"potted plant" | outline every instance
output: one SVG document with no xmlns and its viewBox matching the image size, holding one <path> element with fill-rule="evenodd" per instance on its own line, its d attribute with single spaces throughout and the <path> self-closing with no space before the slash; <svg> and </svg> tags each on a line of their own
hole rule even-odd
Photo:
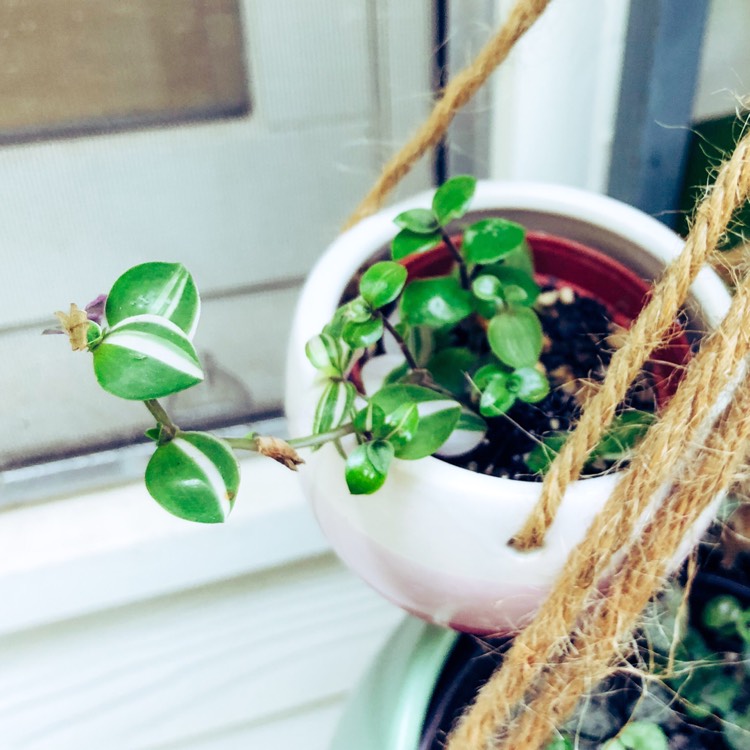
<svg viewBox="0 0 750 750">
<path fill-rule="evenodd" d="M 699 572 L 688 589 L 675 581 L 649 605 L 637 636 L 637 648 L 613 675 L 595 687 L 582 700 L 573 716 L 562 726 L 544 750 L 744 750 L 750 742 L 750 713 L 747 706 L 750 683 L 746 657 L 750 636 L 750 589 L 730 578 Z M 350 700 L 332 744 L 332 750 L 354 747 L 369 750 L 386 747 L 396 750 L 441 750 L 454 724 L 499 665 L 512 641 L 511 637 L 487 639 L 456 633 L 414 620 L 407 620 L 393 633 Z"/>
<path fill-rule="evenodd" d="M 192 340 L 200 309 L 199 296 L 191 276 L 180 264 L 148 263 L 129 270 L 117 280 L 104 301 L 57 315 L 74 349 L 91 351 L 98 383 L 118 397 L 144 402 L 157 423 L 147 434 L 157 444 L 145 474 L 148 490 L 170 513 L 199 522 L 222 522 L 231 509 L 240 477 L 234 450 L 256 451 L 295 469 L 302 461 L 297 449 L 313 448 L 302 476 L 322 527 L 343 559 L 386 597 L 422 617 L 468 631 L 491 632 L 520 626 L 548 588 L 618 479 L 612 472 L 579 481 L 570 490 L 545 547 L 530 554 L 512 551 L 506 543 L 525 519 L 540 491 L 534 475 L 543 470 L 584 398 L 591 369 L 600 369 L 617 328 L 636 316 L 648 288 L 638 276 L 652 277 L 681 248 L 679 239 L 652 219 L 609 199 L 567 189 L 482 183 L 460 176 L 431 194 L 372 217 L 342 236 L 320 260 L 303 290 L 290 339 L 287 404 L 291 433 L 305 435 L 288 441 L 253 434 L 225 440 L 206 433 L 181 431 L 158 399 L 197 384 L 203 376 Z M 637 439 L 652 417 L 647 411 L 669 396 L 673 372 L 657 365 L 643 402 L 648 409 L 623 412 L 595 454 L 605 468 Z M 471 447 L 495 444 L 519 408 L 542 424 L 522 423 L 520 435 L 531 433 L 537 447 L 510 446 L 508 462 L 472 466 Z M 717 278 L 705 271 L 694 288 L 689 328 L 711 326 L 726 308 L 729 297 Z M 678 344 L 659 355 L 679 365 L 689 345 L 678 337 Z M 596 331 L 588 329 L 592 315 L 610 319 Z M 462 235 L 453 235 L 459 219 L 469 226 Z M 431 456 L 438 451 L 455 456 L 445 461 Z M 569 310 L 590 309 L 571 321 Z M 554 336 L 544 319 L 558 322 Z"/>
<path fill-rule="evenodd" d="M 353 499 L 341 472 L 342 458 L 332 444 L 310 455 L 302 479 L 323 530 L 342 559 L 378 591 L 403 608 L 429 620 L 465 631 L 484 633 L 520 628 L 553 584 L 573 546 L 578 543 L 618 480 L 616 472 L 590 477 L 572 484 L 543 548 L 523 554 L 507 544 L 526 519 L 539 495 L 539 483 L 472 472 L 434 456 L 417 462 L 394 460 L 378 493 Z M 655 220 L 615 200 L 572 189 L 549 186 L 479 182 L 463 222 L 469 226 L 499 215 L 530 229 L 532 251 L 555 235 L 563 243 L 593 247 L 644 279 L 652 278 L 681 250 L 681 240 Z M 337 239 L 314 268 L 301 295 L 290 339 L 286 406 L 291 429 L 296 432 L 315 421 L 315 411 L 323 390 L 329 386 L 303 353 L 305 344 L 330 324 L 352 280 L 373 262 L 388 256 L 394 239 L 414 209 L 425 211 L 412 216 L 415 222 L 423 220 L 425 233 L 450 234 L 452 228 L 443 226 L 434 193 L 427 193 L 372 216 Z M 718 321 L 728 305 L 729 295 L 711 271 L 702 273 L 694 287 L 689 307 L 691 329 L 710 327 Z M 537 269 L 559 276 L 568 288 L 580 286 L 581 278 L 564 276 L 570 254 L 553 271 L 539 263 Z M 419 249 L 418 225 L 413 222 L 405 239 L 397 242 L 397 254 L 410 242 Z M 611 277 L 595 284 L 594 296 L 608 288 L 623 290 Z M 594 276 L 608 264 L 604 259 L 588 268 Z M 701 531 L 697 529 L 685 545 L 685 552 Z M 477 280 L 476 263 L 470 271 L 470 282 Z M 606 300 L 616 310 L 619 296 Z"/>
</svg>

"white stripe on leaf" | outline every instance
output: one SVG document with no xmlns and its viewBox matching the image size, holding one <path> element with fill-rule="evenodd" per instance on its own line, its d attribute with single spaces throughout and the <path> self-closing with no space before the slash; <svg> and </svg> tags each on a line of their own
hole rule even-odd
<svg viewBox="0 0 750 750">
<path fill-rule="evenodd" d="M 183 373 L 198 380 L 203 380 L 203 372 L 199 364 L 186 352 L 175 344 L 163 338 L 141 331 L 119 331 L 113 333 L 114 328 L 105 339 L 105 344 L 133 351 L 160 362 L 166 366 Z"/>
<path fill-rule="evenodd" d="M 231 509 L 231 504 L 228 495 L 228 488 L 218 468 L 208 456 L 191 443 L 178 437 L 173 440 L 172 444 L 186 455 L 204 475 L 209 486 L 220 507 L 224 520 L 228 516 Z"/>
</svg>

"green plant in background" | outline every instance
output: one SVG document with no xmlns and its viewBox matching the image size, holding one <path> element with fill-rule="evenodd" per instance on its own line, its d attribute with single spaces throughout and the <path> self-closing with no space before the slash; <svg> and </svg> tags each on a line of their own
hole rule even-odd
<svg viewBox="0 0 750 750">
<path fill-rule="evenodd" d="M 722 750 L 747 750 L 750 746 L 750 607 L 745 607 L 736 596 L 725 594 L 715 595 L 703 603 L 689 605 L 684 587 L 673 583 L 659 598 L 652 602 L 645 616 L 637 656 L 632 658 L 622 677 L 613 676 L 583 703 L 545 750 L 667 750 L 671 747 Z M 633 673 L 641 675 L 642 683 L 637 698 L 628 698 L 627 682 Z"/>
<path fill-rule="evenodd" d="M 373 264 L 360 277 L 357 296 L 342 305 L 322 332 L 307 343 L 306 356 L 320 374 L 322 390 L 310 436 L 285 441 L 252 433 L 244 437 L 223 439 L 204 432 L 183 432 L 158 400 L 197 385 L 203 378 L 201 363 L 192 342 L 200 311 L 200 296 L 190 273 L 180 264 L 157 262 L 135 266 L 118 278 L 106 298 L 99 298 L 83 311 L 72 305 L 69 314 L 57 313 L 74 349 L 92 353 L 96 378 L 103 389 L 120 398 L 143 402 L 157 423 L 145 434 L 157 444 L 145 474 L 148 491 L 166 510 L 184 519 L 210 523 L 223 521 L 232 508 L 240 482 L 235 450 L 253 451 L 272 458 L 293 469 L 303 462 L 296 449 L 318 447 L 332 441 L 344 458 L 346 483 L 353 494 L 372 493 L 384 484 L 392 459 L 416 460 L 436 453 L 452 435 L 464 435 L 478 443 L 487 430 L 487 420 L 503 416 L 517 400 L 532 404 L 543 400 L 551 388 L 539 359 L 543 344 L 542 326 L 533 306 L 540 292 L 534 279 L 532 261 L 522 226 L 499 218 L 485 218 L 465 228 L 459 238 L 450 228 L 467 210 L 477 183 L 465 175 L 448 181 L 435 193 L 431 209 L 412 209 L 395 217 L 400 230 L 392 243 L 392 259 Z M 394 341 L 403 360 L 373 393 L 364 394 L 351 373 L 376 353 L 386 337 Z M 442 242 L 455 262 L 450 273 L 412 281 L 402 261 L 427 250 Z M 602 456 L 629 449 L 646 424 L 627 416 L 599 447 Z M 554 435 L 539 456 L 531 456 L 532 471 L 541 471 L 559 446 Z"/>
<path fill-rule="evenodd" d="M 668 674 L 666 681 L 679 698 L 688 717 L 698 722 L 710 718 L 719 723 L 725 744 L 732 750 L 746 750 L 750 745 L 750 623 L 750 608 L 744 607 L 735 596 L 724 594 L 711 598 L 701 610 L 696 622 L 688 623 L 676 641 L 672 643 L 669 654 L 661 653 L 663 666 L 670 655 L 673 662 L 667 662 L 675 676 Z"/>
</svg>

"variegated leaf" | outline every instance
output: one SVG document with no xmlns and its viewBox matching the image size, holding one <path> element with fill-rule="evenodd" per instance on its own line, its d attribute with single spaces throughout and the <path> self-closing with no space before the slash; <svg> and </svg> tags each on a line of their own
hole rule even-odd
<svg viewBox="0 0 750 750">
<path fill-rule="evenodd" d="M 145 314 L 159 316 L 171 321 L 191 338 L 197 325 L 200 309 L 200 298 L 192 277 L 185 267 L 177 263 L 151 262 L 132 267 L 116 280 L 107 298 L 105 312 L 108 325 L 114 326 L 126 319 Z"/>
<path fill-rule="evenodd" d="M 169 442 L 157 448 L 146 469 L 146 486 L 153 498 L 170 513 L 183 519 L 205 523 L 222 523 L 231 511 L 238 489 L 240 480 L 239 467 L 230 447 L 223 441 L 207 433 L 189 432 L 180 434 Z"/>
<path fill-rule="evenodd" d="M 166 319 L 150 315 L 142 315 L 124 320 L 109 330 L 93 351 L 95 374 L 101 386 L 112 394 L 125 399 L 142 401 L 163 397 L 190 387 L 202 381 L 203 373 L 194 347 L 183 331 Z"/>
<path fill-rule="evenodd" d="M 306 356 L 313 366 L 324 374 L 330 376 L 341 376 L 348 365 L 351 350 L 343 341 L 325 332 L 310 339 L 307 343 L 305 348 Z"/>
<path fill-rule="evenodd" d="M 318 434 L 326 432 L 340 426 L 345 420 L 353 415 L 353 408 L 356 395 L 356 390 L 353 384 L 347 381 L 336 380 L 328 382 L 318 403 L 314 417 L 313 433 Z"/>
</svg>

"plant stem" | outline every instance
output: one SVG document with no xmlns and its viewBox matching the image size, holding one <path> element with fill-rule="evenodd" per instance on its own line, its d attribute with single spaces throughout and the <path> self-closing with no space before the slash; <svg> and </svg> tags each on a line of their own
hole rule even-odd
<svg viewBox="0 0 750 750">
<path fill-rule="evenodd" d="M 301 448 L 314 447 L 338 439 L 354 432 L 354 427 L 351 422 L 334 429 L 326 432 L 285 441 L 290 446 L 294 448 Z M 233 449 L 245 450 L 257 452 L 258 448 L 256 438 L 226 438 L 225 440 Z"/>
<path fill-rule="evenodd" d="M 401 350 L 410 369 L 414 370 L 419 368 L 414 356 L 403 338 L 393 326 L 384 314 L 380 311 L 377 311 L 383 323 L 384 327 L 393 337 Z"/>
<path fill-rule="evenodd" d="M 173 437 L 174 437 L 180 429 L 173 422 L 168 414 L 161 404 L 155 399 L 151 399 L 143 402 L 146 407 L 159 424 Z"/>
<path fill-rule="evenodd" d="M 470 288 L 467 266 L 465 261 L 449 234 L 441 226 L 440 233 L 445 244 L 449 251 L 453 256 L 458 265 L 461 283 L 462 287 L 468 291 Z"/>
</svg>

